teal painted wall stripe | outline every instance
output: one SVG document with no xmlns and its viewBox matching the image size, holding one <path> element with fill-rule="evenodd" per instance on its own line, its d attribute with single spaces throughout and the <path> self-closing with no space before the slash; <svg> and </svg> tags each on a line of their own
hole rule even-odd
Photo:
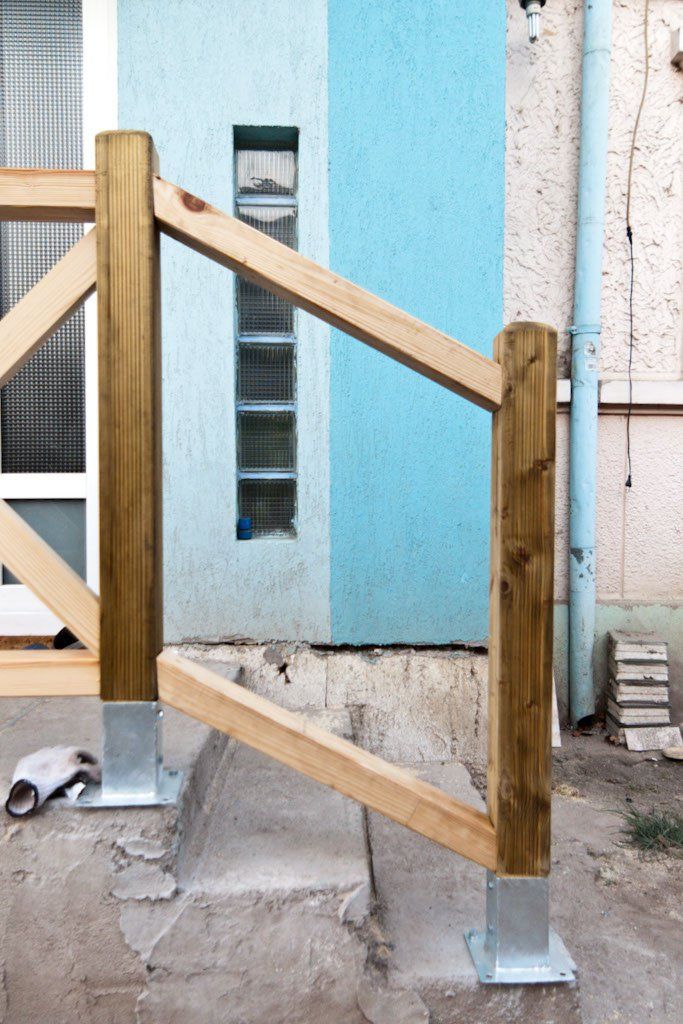
<svg viewBox="0 0 683 1024">
<path fill-rule="evenodd" d="M 472 7 L 447 0 L 394 0 L 389 4 L 368 4 L 359 0 L 329 0 L 328 56 L 330 179 L 330 265 L 337 271 L 488 355 L 502 320 L 505 112 L 505 3 L 501 0 Z M 487 635 L 490 432 L 490 416 L 338 332 L 333 332 L 330 371 L 331 568 L 330 585 L 333 641 L 343 643 L 437 643 L 480 640 Z"/>
</svg>

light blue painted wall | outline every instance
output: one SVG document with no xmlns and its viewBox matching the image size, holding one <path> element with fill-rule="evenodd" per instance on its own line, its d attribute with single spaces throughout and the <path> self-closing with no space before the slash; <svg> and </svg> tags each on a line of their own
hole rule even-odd
<svg viewBox="0 0 683 1024">
<path fill-rule="evenodd" d="M 371 5 L 362 0 L 329 0 L 330 263 L 333 269 L 487 354 L 502 322 L 505 108 L 505 2 L 458 4 L 448 0 L 397 0 Z M 476 641 L 488 635 L 489 415 L 335 331 L 332 339 L 330 437 L 331 491 L 331 603 L 334 642 L 363 643 Z"/>
<path fill-rule="evenodd" d="M 329 584 L 328 329 L 305 315 L 299 316 L 299 537 L 295 540 L 236 542 L 233 313 L 234 297 L 232 275 L 167 239 L 163 243 L 165 629 L 166 639 L 235 637 L 329 640 Z M 148 129 L 156 140 L 162 175 L 228 211 L 233 205 L 231 165 L 233 124 L 298 126 L 300 130 L 300 251 L 326 265 L 328 257 L 327 162 L 327 7 L 324 0 L 250 0 L 249 4 L 210 0 L 118 0 L 119 127 Z"/>
</svg>

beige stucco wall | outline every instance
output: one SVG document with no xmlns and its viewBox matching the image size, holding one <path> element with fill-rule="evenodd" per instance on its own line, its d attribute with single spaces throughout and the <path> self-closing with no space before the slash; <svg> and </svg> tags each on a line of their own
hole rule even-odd
<svg viewBox="0 0 683 1024">
<path fill-rule="evenodd" d="M 599 426 L 597 535 L 597 579 L 598 601 L 660 601 L 664 604 L 683 600 L 683 416 L 637 415 L 632 416 L 631 440 L 633 487 L 624 488 L 626 476 L 626 416 L 619 413 L 600 415 Z M 568 414 L 558 416 L 557 453 L 556 563 L 556 600 L 567 600 L 568 552 Z"/>
<path fill-rule="evenodd" d="M 542 36 L 534 47 L 527 42 L 525 19 L 516 0 L 507 0 L 508 22 L 505 320 L 538 319 L 555 324 L 560 332 L 560 376 L 569 376 L 567 327 L 572 323 L 583 3 L 579 0 L 549 0 L 542 14 Z M 678 0 L 650 0 L 650 84 L 639 133 L 634 170 L 632 213 L 636 251 L 634 376 L 659 382 L 683 377 L 683 75 L 670 64 L 670 30 L 683 24 L 683 4 Z M 626 490 L 626 418 L 623 412 L 601 409 L 599 437 L 597 543 L 598 598 L 604 601 L 683 601 L 683 407 L 658 414 L 656 407 L 636 409 L 631 422 L 633 488 Z M 643 0 L 614 0 L 605 251 L 603 272 L 601 378 L 625 378 L 628 358 L 628 252 L 625 234 L 626 186 L 631 135 L 643 85 Z M 567 599 L 568 501 L 568 415 L 558 416 L 557 600 Z"/>
</svg>

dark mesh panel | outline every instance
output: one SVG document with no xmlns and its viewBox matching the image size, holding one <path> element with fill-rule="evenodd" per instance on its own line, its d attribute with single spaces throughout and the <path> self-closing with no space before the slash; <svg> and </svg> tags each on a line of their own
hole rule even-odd
<svg viewBox="0 0 683 1024">
<path fill-rule="evenodd" d="M 82 165 L 82 49 L 80 0 L 1 0 L 0 11 L 0 165 L 21 167 L 76 168 Z M 2 472 L 84 472 L 85 464 L 84 313 L 81 308 L 1 391 Z M 79 225 L 10 223 L 0 225 L 0 315 L 4 315 L 73 245 L 83 232 Z"/>
</svg>

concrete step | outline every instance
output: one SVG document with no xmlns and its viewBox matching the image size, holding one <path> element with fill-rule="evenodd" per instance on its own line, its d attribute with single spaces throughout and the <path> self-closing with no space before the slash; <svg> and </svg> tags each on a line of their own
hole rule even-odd
<svg viewBox="0 0 683 1024">
<path fill-rule="evenodd" d="M 380 924 L 392 951 L 388 976 L 393 987 L 416 992 L 431 1012 L 430 1020 L 444 1024 L 500 1024 L 511 1021 L 524 1021 L 528 1024 L 580 1024 L 579 996 L 577 984 L 538 986 L 482 986 L 478 981 L 463 935 L 471 926 L 481 930 L 485 922 L 485 870 L 465 860 L 378 815 L 370 813 L 368 829 Z M 466 769 L 459 763 L 406 765 L 412 772 L 451 795 L 483 810 L 485 806 Z"/>
<path fill-rule="evenodd" d="M 312 1022 L 322 1018 L 359 1024 L 366 1020 L 358 1007 L 357 988 L 368 954 L 362 931 L 372 906 L 372 882 L 366 842 L 364 813 L 360 806 L 245 747 L 229 742 L 221 755 L 200 812 L 194 816 L 193 827 L 178 875 L 179 892 L 171 921 L 163 910 L 158 933 L 147 955 L 148 983 L 136 1006 L 140 1023 L 186 1021 L 192 1008 L 194 1020 L 249 1022 Z M 308 713 L 315 722 L 346 738 L 353 738 L 348 710 Z M 147 907 L 147 929 L 156 909 Z M 137 927 L 142 927 L 140 910 L 136 908 Z M 202 1006 L 207 1014 L 200 1018 L 195 1008 Z"/>
<path fill-rule="evenodd" d="M 189 891 L 211 894 L 284 893 L 333 891 L 345 894 L 363 888 L 365 906 L 369 907 L 371 885 L 364 816 L 361 806 L 244 746 L 229 743 L 215 774 L 215 793 L 210 794 L 200 818 L 194 822 L 195 838 L 183 861 L 181 883 Z M 344 739 L 354 739 L 350 715 L 347 709 L 308 712 L 306 717 Z"/>
<path fill-rule="evenodd" d="M 167 764 L 187 771 L 179 808 L 92 810 L 48 806 L 34 817 L 19 822 L 3 816 L 0 840 L 0 1020 L 5 1024 L 66 1024 L 81 1019 L 93 1024 L 318 1024 L 436 1024 L 526 1021 L 530 1024 L 573 1022 L 568 991 L 496 990 L 479 986 L 462 938 L 465 928 L 484 922 L 484 873 L 439 847 L 363 809 L 351 801 L 185 717 L 168 713 L 164 722 Z M 41 746 L 69 742 L 99 748 L 99 704 L 93 700 L 50 700 L 0 703 L 0 768 L 6 783 L 17 757 Z M 415 766 L 417 773 L 477 806 L 481 804 L 467 771 L 458 764 Z M 303 712 L 339 735 L 354 739 L 348 708 Z M 223 675 L 236 679 L 237 669 L 213 664 Z"/>
</svg>

